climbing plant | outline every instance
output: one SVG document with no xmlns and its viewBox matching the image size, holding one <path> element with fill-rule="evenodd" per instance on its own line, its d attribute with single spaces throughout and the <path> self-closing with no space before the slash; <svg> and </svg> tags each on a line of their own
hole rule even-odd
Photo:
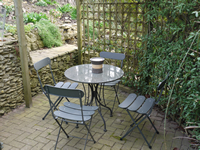
<svg viewBox="0 0 200 150">
<path fill-rule="evenodd" d="M 140 47 L 141 54 L 138 58 L 138 71 L 134 73 L 128 72 L 123 81 L 125 84 L 138 89 L 139 92 L 145 94 L 149 93 L 154 96 L 156 85 L 165 77 L 167 72 L 171 73 L 165 93 L 166 97 L 161 100 L 160 104 L 164 110 L 167 106 L 168 98 L 168 93 L 173 92 L 168 107 L 168 115 L 170 115 L 181 123 L 185 125 L 189 122 L 196 122 L 200 125 L 200 116 L 199 118 L 200 110 L 200 79 L 199 81 L 200 73 L 200 35 L 198 31 L 200 26 L 199 9 L 200 3 L 196 0 L 182 0 L 168 1 L 164 0 L 162 1 L 146 1 L 143 6 L 146 7 L 145 18 L 149 25 L 148 28 L 148 34 L 142 37 L 142 43 L 147 43 Z M 132 76 L 132 80 L 127 81 L 126 77 Z M 171 91 L 173 85 L 175 79 L 175 87 L 173 91 Z M 180 66 L 180 70 L 176 77 L 175 75 Z M 199 130 L 194 132 L 199 135 Z"/>
</svg>

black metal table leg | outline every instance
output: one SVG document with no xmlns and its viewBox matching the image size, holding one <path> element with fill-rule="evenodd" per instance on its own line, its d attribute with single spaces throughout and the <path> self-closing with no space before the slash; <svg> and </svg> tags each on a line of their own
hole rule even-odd
<svg viewBox="0 0 200 150">
<path fill-rule="evenodd" d="M 104 123 L 104 131 L 106 132 L 107 131 L 106 128 L 106 123 L 102 115 L 101 110 L 101 106 L 102 106 L 110 110 L 110 111 L 112 115 L 112 110 L 108 107 L 104 105 L 99 101 L 98 96 L 98 85 L 100 84 L 88 84 L 91 90 L 91 98 L 90 105 L 92 105 L 94 98 L 95 100 L 96 105 L 100 104 L 99 105 L 99 107 L 98 111 Z"/>
</svg>

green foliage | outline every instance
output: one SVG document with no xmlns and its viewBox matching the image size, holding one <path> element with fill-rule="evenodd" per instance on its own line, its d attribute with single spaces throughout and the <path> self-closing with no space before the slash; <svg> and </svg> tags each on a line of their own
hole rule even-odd
<svg viewBox="0 0 200 150">
<path fill-rule="evenodd" d="M 77 18 L 77 11 L 75 7 L 74 10 L 73 8 L 70 15 L 71 15 L 72 20 L 76 20 Z"/>
<path fill-rule="evenodd" d="M 35 3 L 37 6 L 42 6 L 46 7 L 47 5 L 47 3 L 45 1 L 41 0 L 39 2 Z"/>
<path fill-rule="evenodd" d="M 10 33 L 15 34 L 17 33 L 17 30 L 16 25 L 6 24 L 5 25 L 5 30 Z M 24 28 L 25 32 L 30 32 L 33 28 L 34 30 L 35 26 L 31 24 L 26 24 L 28 25 L 24 25 Z"/>
<path fill-rule="evenodd" d="M 5 25 L 5 30 L 10 33 L 15 34 L 17 33 L 17 29 L 16 25 L 6 24 Z M 24 25 L 24 31 L 26 32 L 30 32 L 33 28 L 34 30 L 35 26 L 31 24 L 26 24 L 28 25 Z"/>
<path fill-rule="evenodd" d="M 45 15 L 47 14 L 41 13 L 37 13 L 31 12 L 33 13 L 28 13 L 24 14 L 24 21 L 26 24 L 29 23 L 34 23 L 34 24 L 42 19 L 47 19 L 49 18 Z"/>
<path fill-rule="evenodd" d="M 143 44 L 140 50 L 142 55 L 138 56 L 139 65 L 139 71 L 135 74 L 127 73 L 126 77 L 131 76 L 133 80 L 130 82 L 124 79 L 124 83 L 128 84 L 132 87 L 136 87 L 142 94 L 155 94 L 151 91 L 155 91 L 157 85 L 161 80 L 165 78 L 167 72 L 170 72 L 170 76 L 168 84 L 168 91 L 171 92 L 174 79 L 178 69 L 189 48 L 194 39 L 194 43 L 192 45 L 191 50 L 184 61 L 175 83 L 175 89 L 173 92 L 169 109 L 168 114 L 174 115 L 178 120 L 182 120 L 182 123 L 199 121 L 200 107 L 200 90 L 199 92 L 200 82 L 199 78 L 200 72 L 200 55 L 198 54 L 200 49 L 200 41 L 199 26 L 197 22 L 199 21 L 198 14 L 198 9 L 199 5 L 197 1 L 176 0 L 173 4 L 168 1 L 147 1 L 145 5 L 147 9 L 145 16 L 149 24 L 150 31 L 147 36 L 142 37 L 142 42 L 147 44 Z M 163 97 L 161 100 L 160 105 L 166 106 L 167 101 L 167 97 Z M 198 32 L 197 38 L 195 40 L 194 38 Z"/>
<path fill-rule="evenodd" d="M 75 20 L 76 20 L 77 16 L 77 12 L 76 8 L 71 6 L 72 5 L 68 4 L 62 6 L 58 5 L 57 10 L 63 13 L 69 13 L 70 14 L 72 19 Z"/>
<path fill-rule="evenodd" d="M 66 4 L 66 5 L 61 6 L 57 6 L 59 7 L 57 8 L 60 12 L 65 13 L 71 12 L 73 9 L 73 8 L 70 4 Z"/>
<path fill-rule="evenodd" d="M 3 5 L 6 10 L 6 16 L 9 16 L 10 13 L 14 11 L 14 5 L 13 5 L 10 3 L 3 3 Z"/>
<path fill-rule="evenodd" d="M 17 33 L 16 25 L 6 24 L 5 25 L 5 30 L 10 33 L 15 34 Z"/>
<path fill-rule="evenodd" d="M 49 5 L 53 5 L 58 3 L 54 0 L 42 0 Z"/>
<path fill-rule="evenodd" d="M 58 11 L 60 10 L 55 9 L 51 9 L 50 11 L 50 15 L 51 15 L 56 18 L 60 18 L 62 16 L 62 12 Z"/>
<path fill-rule="evenodd" d="M 44 46 L 48 47 L 49 48 L 55 46 L 60 46 L 62 45 L 61 34 L 58 27 L 50 22 L 51 21 L 45 20 L 40 20 L 40 21 L 36 23 L 36 27 L 38 28 L 39 34 L 41 37 L 43 41 Z"/>
<path fill-rule="evenodd" d="M 25 32 L 29 32 L 35 28 L 35 25 L 31 24 L 26 24 L 28 25 L 24 25 L 24 28 Z"/>
</svg>

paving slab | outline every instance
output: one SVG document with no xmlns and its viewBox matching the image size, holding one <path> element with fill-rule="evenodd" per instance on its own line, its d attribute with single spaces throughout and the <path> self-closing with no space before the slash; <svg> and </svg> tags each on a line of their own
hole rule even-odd
<svg viewBox="0 0 200 150">
<path fill-rule="evenodd" d="M 27 109 L 24 104 L 16 109 L 0 118 L 0 142 L 3 142 L 3 150 L 49 150 L 53 149 L 56 141 L 57 135 L 59 128 L 50 113 L 45 120 L 41 119 L 48 109 L 48 101 L 45 95 L 41 93 L 33 97 L 33 107 Z M 107 132 L 103 132 L 103 121 L 98 113 L 95 114 L 93 118 L 91 128 L 91 132 L 94 136 L 96 143 L 89 141 L 87 144 L 86 149 L 95 150 L 147 150 L 149 149 L 142 136 L 136 127 L 136 129 L 122 140 L 123 141 L 119 140 L 128 129 L 131 123 L 132 123 L 130 118 L 125 110 L 119 109 L 117 105 L 115 105 L 113 116 L 114 117 L 110 117 L 110 112 L 106 109 L 102 109 L 102 114 L 103 114 L 107 124 Z M 152 150 L 172 150 L 176 147 L 179 150 L 183 150 L 190 149 L 190 141 L 181 139 L 172 139 L 176 136 L 186 136 L 183 132 L 176 127 L 178 126 L 175 122 L 167 120 L 167 124 L 168 129 L 166 132 L 166 137 L 164 140 L 164 134 L 163 123 L 164 113 L 158 111 L 160 110 L 155 107 L 151 116 L 150 117 L 154 123 L 160 133 L 161 134 L 156 135 L 151 144 L 152 146 Z M 85 140 L 76 139 L 71 137 L 67 138 L 65 134 L 61 132 L 58 144 L 56 149 L 69 150 L 78 150 L 83 149 Z M 75 124 L 63 124 L 64 129 L 71 135 L 78 135 L 82 137 L 86 137 L 86 132 L 84 127 L 75 128 Z M 140 126 L 144 132 L 145 136 L 150 139 L 154 131 L 147 119 Z M 120 90 L 119 93 L 121 102 L 126 98 L 129 93 L 124 92 Z M 110 92 L 106 94 L 110 99 L 114 99 L 114 93 Z M 84 89 L 80 83 L 77 89 Z M 112 107 L 112 102 L 109 101 L 107 105 Z"/>
</svg>

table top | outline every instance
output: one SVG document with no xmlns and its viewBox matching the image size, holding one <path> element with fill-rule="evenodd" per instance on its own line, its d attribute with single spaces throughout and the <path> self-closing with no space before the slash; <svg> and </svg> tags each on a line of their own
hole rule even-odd
<svg viewBox="0 0 200 150">
<path fill-rule="evenodd" d="M 92 73 L 92 65 L 90 64 L 84 64 L 75 66 L 72 67 L 67 69 L 64 74 L 69 79 L 76 82 L 85 83 L 94 83 L 94 84 L 98 83 L 102 83 L 111 82 L 120 79 L 124 74 L 123 70 L 121 68 L 111 65 L 103 64 L 103 72 L 98 74 Z"/>
</svg>

